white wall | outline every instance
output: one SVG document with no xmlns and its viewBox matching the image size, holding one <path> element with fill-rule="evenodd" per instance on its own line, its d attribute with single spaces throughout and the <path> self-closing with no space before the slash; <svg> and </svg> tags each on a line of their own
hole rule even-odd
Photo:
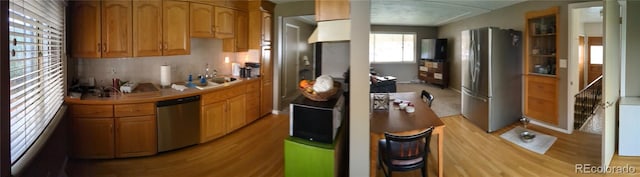
<svg viewBox="0 0 640 177">
<path fill-rule="evenodd" d="M 350 131 L 349 154 L 349 176 L 354 177 L 364 177 L 369 176 L 370 135 L 369 112 L 369 81 L 368 77 L 369 69 L 369 48 L 370 16 L 370 0 L 359 0 L 357 1 L 350 1 L 351 5 L 351 26 L 350 69 L 350 97 L 349 112 L 350 118 L 349 127 Z"/>
<path fill-rule="evenodd" d="M 343 74 L 346 72 L 349 67 L 350 61 L 350 42 L 326 42 L 322 44 L 322 72 L 321 70 L 322 75 L 329 75 L 335 78 L 344 78 Z"/>
<path fill-rule="evenodd" d="M 625 80 L 622 80 L 624 88 L 624 96 L 640 96 L 640 82 L 638 79 L 640 76 L 640 69 L 637 68 L 640 66 L 640 34 L 637 32 L 640 31 L 640 1 L 627 1 L 626 20 L 627 30 L 626 36 L 622 39 L 625 44 L 626 42 L 626 60 L 624 65 L 626 72 L 624 75 Z"/>
<path fill-rule="evenodd" d="M 588 36 L 593 37 L 603 36 L 603 26 L 602 28 L 603 23 L 601 22 L 591 22 L 589 23 L 583 23 L 584 29 L 584 34 Z"/>
</svg>

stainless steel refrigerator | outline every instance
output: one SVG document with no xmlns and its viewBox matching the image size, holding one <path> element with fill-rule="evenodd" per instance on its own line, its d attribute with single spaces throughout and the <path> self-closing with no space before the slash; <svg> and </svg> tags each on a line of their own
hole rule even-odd
<svg viewBox="0 0 640 177">
<path fill-rule="evenodd" d="M 461 38 L 462 51 L 461 59 L 462 57 L 461 110 L 464 117 L 481 128 L 488 132 L 492 132 L 518 121 L 522 116 L 522 76 L 523 72 L 522 43 L 522 33 L 519 31 L 495 28 L 494 26 L 476 29 L 463 31 Z"/>
</svg>

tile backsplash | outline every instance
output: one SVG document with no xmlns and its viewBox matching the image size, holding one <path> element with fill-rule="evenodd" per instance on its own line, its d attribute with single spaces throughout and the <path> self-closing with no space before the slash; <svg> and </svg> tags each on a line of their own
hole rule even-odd
<svg viewBox="0 0 640 177">
<path fill-rule="evenodd" d="M 111 78 L 118 78 L 124 81 L 131 81 L 139 83 L 149 83 L 160 84 L 160 66 L 166 64 L 171 66 L 171 76 L 172 82 L 177 82 L 186 81 L 190 73 L 193 74 L 194 80 L 200 74 L 204 74 L 206 64 L 209 63 L 210 72 L 216 69 L 218 75 L 231 75 L 231 63 L 236 62 L 242 64 L 246 61 L 257 62 L 258 58 L 252 51 L 246 52 L 232 53 L 222 52 L 222 40 L 214 39 L 191 38 L 191 54 L 189 55 L 124 58 L 76 59 L 77 67 L 76 78 L 83 79 L 94 77 L 97 85 L 106 85 L 111 84 Z M 224 57 L 229 57 L 230 63 L 224 63 Z"/>
</svg>

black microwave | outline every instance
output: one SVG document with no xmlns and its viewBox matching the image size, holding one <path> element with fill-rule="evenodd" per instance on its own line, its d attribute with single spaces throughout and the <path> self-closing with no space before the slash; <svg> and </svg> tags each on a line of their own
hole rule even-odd
<svg viewBox="0 0 640 177">
<path fill-rule="evenodd" d="M 344 114 L 344 98 L 342 94 L 338 94 L 327 101 L 321 102 L 310 100 L 301 95 L 290 104 L 290 126 L 289 135 L 291 136 L 322 143 L 332 144 L 335 139 L 338 129 L 341 125 Z"/>
</svg>

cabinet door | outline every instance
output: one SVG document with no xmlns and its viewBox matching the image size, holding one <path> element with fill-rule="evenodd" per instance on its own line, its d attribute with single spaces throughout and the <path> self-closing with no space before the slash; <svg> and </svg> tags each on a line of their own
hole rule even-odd
<svg viewBox="0 0 640 177">
<path fill-rule="evenodd" d="M 235 30 L 236 28 L 235 34 L 235 38 L 236 42 L 235 43 L 236 51 L 240 52 L 243 51 L 247 51 L 248 49 L 248 27 L 249 29 L 248 20 L 248 14 L 245 12 L 241 12 L 237 11 L 236 13 Z"/>
<path fill-rule="evenodd" d="M 227 133 L 228 133 L 237 129 L 245 125 L 246 123 L 246 96 L 247 95 L 243 94 L 238 96 L 233 97 L 228 100 L 229 108 L 227 120 L 228 125 L 227 126 Z"/>
<path fill-rule="evenodd" d="M 349 0 L 315 0 L 315 7 L 316 21 L 325 21 L 332 20 L 349 19 L 350 17 L 350 4 Z"/>
<path fill-rule="evenodd" d="M 266 12 L 263 12 L 262 23 L 262 40 L 263 45 L 270 45 L 270 43 L 272 39 L 271 35 L 272 33 L 272 24 L 273 22 L 271 14 Z"/>
<path fill-rule="evenodd" d="M 260 86 L 261 82 L 259 81 L 255 81 L 257 82 L 250 83 L 247 85 L 246 100 L 246 122 L 249 123 L 254 121 L 260 117 Z"/>
<path fill-rule="evenodd" d="M 163 41 L 162 36 L 163 31 L 162 26 L 162 0 L 153 0 L 141 1 L 135 0 L 133 3 L 133 47 L 133 53 L 134 57 L 149 56 L 161 56 L 162 54 Z"/>
<path fill-rule="evenodd" d="M 163 38 L 164 46 L 163 55 L 185 55 L 190 54 L 189 15 L 189 2 L 167 1 L 163 1 Z"/>
<path fill-rule="evenodd" d="M 201 108 L 201 118 L 200 127 L 201 131 L 200 136 L 200 142 L 203 143 L 216 138 L 222 136 L 226 133 L 225 117 L 227 110 L 227 105 L 226 101 L 221 101 L 206 105 Z"/>
<path fill-rule="evenodd" d="M 116 128 L 115 135 L 115 157 L 130 157 L 152 155 L 157 153 L 157 140 L 156 117 L 152 115 L 151 116 L 127 117 L 115 118 L 115 124 Z"/>
<path fill-rule="evenodd" d="M 219 39 L 233 38 L 234 36 L 234 22 L 235 18 L 234 15 L 234 11 L 231 9 L 216 6 L 215 9 L 215 37 Z"/>
<path fill-rule="evenodd" d="M 72 53 L 74 57 L 87 58 L 97 58 L 101 57 L 102 44 L 101 41 L 101 16 L 100 1 L 72 1 L 71 12 L 75 14 L 71 16 L 72 30 Z"/>
<path fill-rule="evenodd" d="M 261 102 L 260 115 L 264 115 L 268 114 L 272 111 L 273 107 L 273 80 L 272 82 L 273 64 L 271 58 L 271 48 L 267 46 L 262 48 L 261 58 L 261 83 Z"/>
<path fill-rule="evenodd" d="M 191 21 L 190 23 L 191 37 L 210 37 L 208 38 L 214 37 L 213 26 L 214 28 L 214 6 L 202 4 L 194 3 L 190 3 L 190 15 Z"/>
<path fill-rule="evenodd" d="M 102 57 L 131 57 L 133 52 L 132 43 L 132 1 L 102 1 Z"/>
<path fill-rule="evenodd" d="M 114 158 L 114 133 L 113 129 L 114 127 L 113 118 L 85 118 L 75 117 L 71 119 L 72 153 L 74 157 L 81 158 Z"/>
</svg>

